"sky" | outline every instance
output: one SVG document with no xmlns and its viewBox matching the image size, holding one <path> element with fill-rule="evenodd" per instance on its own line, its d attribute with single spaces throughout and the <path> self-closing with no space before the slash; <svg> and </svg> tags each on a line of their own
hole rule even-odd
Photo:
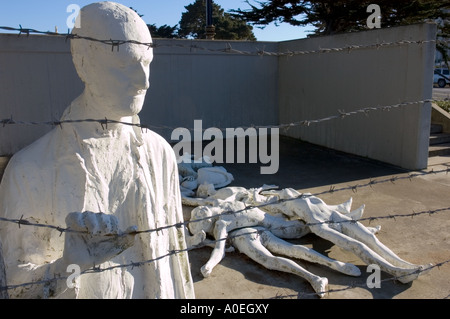
<svg viewBox="0 0 450 319">
<path fill-rule="evenodd" d="M 75 13 L 70 5 L 74 4 L 81 7 L 96 1 L 76 0 L 0 0 L 0 26 L 19 27 L 34 29 L 42 31 L 55 31 L 56 26 L 59 33 L 67 33 L 68 29 L 67 20 Z M 159 26 L 165 25 L 174 26 L 180 21 L 182 13 L 186 11 L 185 7 L 195 1 L 193 0 L 116 0 L 116 1 L 133 8 L 142 15 L 143 20 L 148 24 L 155 24 Z M 254 27 L 253 31 L 258 41 L 281 41 L 305 38 L 312 29 L 311 27 L 295 27 L 288 24 L 281 24 L 278 26 L 270 25 L 262 29 Z M 215 0 L 214 2 L 222 7 L 227 13 L 230 9 L 251 9 L 243 0 Z"/>
</svg>

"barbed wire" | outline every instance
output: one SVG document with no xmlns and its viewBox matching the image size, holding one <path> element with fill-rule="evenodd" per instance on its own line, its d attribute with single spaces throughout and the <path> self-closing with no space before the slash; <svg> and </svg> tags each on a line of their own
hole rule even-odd
<svg viewBox="0 0 450 319">
<path fill-rule="evenodd" d="M 174 227 L 180 228 L 188 225 L 192 223 L 198 222 L 231 214 L 245 213 L 248 210 L 256 208 L 262 208 L 266 206 L 296 200 L 310 196 L 315 196 L 312 194 L 301 194 L 300 196 L 284 199 L 280 199 L 259 205 L 253 205 L 247 206 L 243 209 L 234 211 L 230 210 L 211 216 L 183 222 L 178 223 L 173 225 L 169 225 L 153 229 L 143 230 L 139 230 L 129 234 L 138 234 L 155 232 Z M 256 233 L 254 231 L 245 233 L 237 235 L 232 235 L 225 238 L 215 240 L 211 240 L 206 243 L 180 250 L 174 250 L 157 258 L 138 262 L 131 262 L 127 264 L 117 265 L 104 268 L 94 267 L 83 272 L 82 274 L 87 273 L 102 272 L 118 268 L 138 267 L 182 252 L 188 252 L 192 250 L 204 247 L 222 241 L 226 241 L 239 236 L 243 236 Z M 355 220 L 334 221 L 330 220 L 314 223 L 305 223 L 305 226 L 312 226 L 322 224 L 328 224 L 351 223 L 367 221 L 371 222 L 379 219 L 393 219 L 419 216 L 420 215 L 431 215 L 446 211 L 450 211 L 450 207 L 404 214 L 394 214 L 383 216 L 362 218 Z M 66 232 L 71 232 L 72 230 L 58 226 L 35 223 L 24 220 L 23 216 L 19 219 L 14 219 L 0 218 L 0 221 L 15 223 L 19 225 L 31 226 L 42 227 L 46 227 L 61 233 Z M 50 279 L 37 281 L 3 287 L 0 287 L 0 290 L 7 290 L 39 284 L 46 284 L 56 280 L 61 280 L 69 278 L 60 276 Z M 386 179 L 381 181 L 372 181 L 363 185 L 357 185 L 339 189 L 330 189 L 329 193 L 346 189 L 346 190 L 369 186 L 372 187 L 375 183 L 394 182 L 404 177 Z M 421 174 L 410 175 L 404 178 L 410 179 L 429 174 L 435 174 L 445 172 L 447 175 L 450 169 L 433 172 L 433 171 Z M 74 231 L 72 232 L 86 233 L 85 231 Z M 345 289 L 353 289 L 352 285 Z M 333 289 L 328 292 L 335 292 Z M 436 267 L 441 265 L 437 263 Z M 341 289 L 336 291 L 343 291 Z M 288 228 L 285 226 L 283 229 Z"/>
<path fill-rule="evenodd" d="M 391 282 L 397 281 L 407 276 L 424 273 L 429 271 L 435 268 L 439 268 L 449 263 L 450 263 L 450 259 L 425 267 L 422 269 L 418 269 L 408 274 L 397 276 L 393 276 L 383 279 L 379 280 L 380 287 L 382 283 Z M 329 289 L 324 292 L 326 294 L 336 293 L 358 288 L 368 288 L 367 283 L 357 284 L 355 283 L 341 288 L 337 288 Z M 297 294 L 290 294 L 278 295 L 271 299 L 281 299 L 292 298 L 294 297 L 299 298 L 303 296 L 315 296 L 320 294 L 318 293 L 312 293 L 300 292 Z M 448 296 L 441 298 L 447 300 L 450 295 L 446 295 Z"/>
<path fill-rule="evenodd" d="M 450 171 L 450 167 L 435 171 L 416 173 L 410 173 L 406 176 L 396 176 L 380 180 L 376 180 L 370 179 L 368 183 L 351 185 L 337 189 L 333 185 L 328 190 L 312 194 L 302 194 L 288 198 L 280 198 L 255 205 L 246 205 L 245 208 L 238 210 L 225 210 L 218 214 L 177 223 L 163 226 L 152 229 L 134 231 L 128 234 L 134 235 L 139 234 L 157 232 L 172 228 L 180 228 L 188 225 L 192 223 L 196 223 L 217 218 L 226 215 L 233 215 L 243 213 L 252 209 L 261 209 L 273 205 L 285 203 L 309 197 L 316 196 L 348 190 L 356 193 L 358 189 L 368 187 L 373 187 L 374 185 L 386 183 L 394 183 L 400 180 L 408 180 L 412 181 L 414 178 L 443 173 L 447 175 Z M 420 212 L 416 212 L 405 214 L 397 214 L 385 216 L 369 217 L 348 221 L 326 221 L 314 223 L 306 223 L 305 226 L 311 226 L 323 224 L 336 224 L 350 222 L 363 221 L 367 221 L 371 222 L 380 219 L 394 219 L 397 217 L 413 217 L 426 214 L 431 215 L 450 209 L 449 207 L 439 209 Z M 61 235 L 66 232 L 71 232 L 75 233 L 88 234 L 88 231 L 80 231 L 74 230 L 60 226 L 32 222 L 25 219 L 23 219 L 23 214 L 20 219 L 15 219 L 0 217 L 0 221 L 17 224 L 19 227 L 24 226 L 31 226 L 43 228 L 47 228 L 58 231 Z M 263 193 L 274 189 L 264 189 L 259 192 Z M 185 205 L 190 207 L 189 200 Z"/>
<path fill-rule="evenodd" d="M 143 261 L 115 265 L 102 268 L 94 265 L 92 268 L 80 272 L 80 275 L 98 273 L 104 272 L 116 269 L 140 267 L 146 264 L 150 263 L 182 253 L 191 251 L 197 249 L 208 247 L 212 244 L 224 241 L 228 241 L 239 237 L 251 235 L 256 235 L 258 236 L 268 230 L 264 229 L 252 229 L 246 232 L 235 235 L 230 235 L 225 238 L 221 238 L 198 244 L 198 245 L 178 250 L 172 250 L 167 253 L 156 258 Z M 69 279 L 69 276 L 61 276 L 61 274 L 54 274 L 55 277 L 36 281 L 12 285 L 0 286 L 0 291 L 4 290 L 8 291 L 9 290 L 37 285 L 46 285 L 56 281 Z M 403 277 L 430 271 L 431 269 L 438 268 L 450 262 L 450 259 L 422 268 L 420 268 L 408 274 L 390 277 L 379 282 L 382 282 L 399 280 Z M 366 285 L 359 285 L 353 284 L 343 288 L 335 289 L 329 289 L 323 293 L 327 294 L 358 288 L 363 288 L 368 286 Z M 306 293 L 302 292 L 295 295 L 277 295 L 274 299 L 286 298 L 290 297 L 312 295 L 310 296 L 322 294 L 315 292 L 313 293 Z M 408 216 L 404 214 L 404 217 L 409 217 L 409 213 Z M 445 209 L 449 210 L 450 208 Z"/>
<path fill-rule="evenodd" d="M 111 266 L 103 268 L 94 266 L 93 268 L 81 272 L 81 274 L 94 273 L 102 272 L 119 268 L 138 267 L 177 254 L 208 246 L 223 241 L 228 241 L 237 237 L 260 233 L 267 230 L 252 230 L 248 232 L 208 241 L 193 247 L 188 247 L 185 249 L 173 250 L 154 259 Z M 234 211 L 232 210 L 225 211 L 215 215 L 165 226 L 153 229 L 139 230 L 129 234 L 138 234 L 156 232 L 175 227 L 179 228 L 187 226 L 191 223 L 199 222 L 210 219 L 220 217 L 225 215 L 243 213 L 251 209 L 260 208 L 267 206 L 296 200 L 310 196 L 315 196 L 324 192 L 316 194 L 300 194 L 299 196 L 285 199 L 279 199 L 258 205 L 251 205 L 247 206 L 243 209 Z M 370 223 L 375 220 L 382 219 L 393 219 L 411 217 L 411 218 L 422 215 L 426 215 L 430 216 L 445 211 L 450 211 L 450 207 L 446 207 L 437 209 L 403 214 L 393 214 L 384 216 L 370 217 L 353 220 L 336 221 L 328 220 L 322 222 L 312 223 L 305 223 L 305 226 L 313 226 L 321 224 L 327 224 L 352 223 L 366 221 Z M 354 190 L 363 187 L 371 187 L 376 184 L 390 182 L 394 182 L 401 179 L 407 179 L 411 180 L 416 177 L 432 174 L 444 173 L 448 174 L 450 168 L 444 170 L 413 174 L 402 177 L 394 177 L 378 181 L 371 181 L 365 184 L 350 186 L 338 189 L 332 188 L 327 192 L 333 193 L 344 190 Z M 14 219 L 0 218 L 0 221 L 18 224 L 19 228 L 22 226 L 45 227 L 60 232 L 60 235 L 65 232 L 75 232 L 87 234 L 85 231 L 75 231 L 58 226 L 36 223 L 24 220 L 23 216 L 19 219 Z M 69 278 L 68 276 L 54 276 L 56 277 L 42 280 L 14 285 L 8 285 L 0 288 L 0 290 L 8 290 L 35 285 L 48 284 L 58 280 L 65 280 Z M 326 293 L 338 292 L 356 288 L 361 286 L 355 285 L 350 285 L 344 288 L 334 289 L 329 289 Z M 446 260 L 428 268 L 417 271 L 427 271 L 432 268 L 439 267 L 449 262 L 450 260 Z M 398 280 L 402 276 L 389 278 L 388 280 Z M 290 226 L 285 226 L 279 229 L 285 229 Z M 301 293 L 298 295 L 305 295 L 305 293 Z M 318 293 L 314 293 L 311 295 L 318 295 Z M 280 296 L 275 297 L 280 299 Z"/>
<path fill-rule="evenodd" d="M 73 34 L 64 34 L 21 27 L 17 28 L 0 26 L 2 30 L 18 32 L 18 36 L 24 35 L 37 34 L 59 37 L 65 40 L 86 40 L 110 45 L 112 49 L 120 50 L 120 46 L 127 44 L 142 45 L 151 48 L 173 47 L 186 48 L 192 52 L 196 50 L 243 55 L 286 57 L 311 54 L 323 54 L 337 52 L 350 52 L 363 49 L 379 49 L 385 47 L 409 45 L 435 44 L 449 42 L 449 40 L 403 40 L 391 42 L 385 42 L 362 45 L 351 45 L 333 48 L 320 48 L 313 50 L 305 50 L 278 52 L 273 52 L 257 49 L 253 51 L 246 51 L 233 48 L 230 42 L 225 42 L 225 48 L 214 49 L 205 47 L 192 43 L 188 45 L 179 42 L 162 44 L 154 43 L 147 43 L 131 40 L 104 40 Z M 338 191 L 349 190 L 356 192 L 363 187 L 373 187 L 373 185 L 405 179 L 409 179 L 430 174 L 444 173 L 448 174 L 450 168 L 438 171 L 423 172 L 401 177 L 394 177 L 382 180 L 371 180 L 365 184 L 348 186 L 337 189 L 332 185 L 329 190 L 314 194 L 301 194 L 300 196 L 286 199 L 279 199 L 262 204 L 246 206 L 244 209 L 235 211 L 225 211 L 215 215 L 151 229 L 138 230 L 129 234 L 139 234 L 157 232 L 174 227 L 178 228 L 185 227 L 194 222 L 198 222 L 226 215 L 244 213 L 251 209 L 262 209 L 266 206 L 300 199 L 309 196 L 317 196 Z M 314 120 L 306 120 L 278 125 L 250 126 L 246 128 L 279 128 L 287 130 L 292 127 L 303 126 L 308 127 L 313 124 L 337 119 L 341 119 L 358 114 L 367 114 L 373 111 L 385 111 L 413 105 L 437 102 L 440 100 L 424 99 L 426 100 L 405 102 L 384 106 L 366 107 L 348 112 L 339 109 L 337 114 Z M 0 120 L 2 127 L 9 125 L 39 125 L 58 126 L 62 128 L 64 124 L 85 123 L 99 123 L 103 129 L 108 128 L 108 124 L 120 124 L 132 126 L 144 129 L 176 129 L 172 127 L 149 125 L 102 119 L 90 119 L 50 121 L 43 122 L 15 120 L 12 118 Z M 241 236 L 249 235 L 261 232 L 266 230 L 257 230 L 208 241 L 194 247 L 189 247 L 185 249 L 168 251 L 166 254 L 153 259 L 101 268 L 96 267 L 83 271 L 81 274 L 102 272 L 118 268 L 138 267 L 177 254 L 208 246 L 215 243 Z M 450 210 L 450 206 L 433 210 L 403 214 L 396 214 L 384 216 L 362 218 L 355 220 L 333 221 L 329 220 L 316 223 L 306 223 L 305 227 L 329 223 L 359 222 L 366 221 L 370 222 L 380 219 L 391 219 L 411 217 L 422 215 L 431 215 Z M 87 234 L 87 231 L 77 231 L 59 226 L 30 222 L 22 217 L 18 219 L 0 218 L 1 222 L 16 223 L 20 228 L 22 226 L 48 228 L 59 232 L 60 236 L 66 232 L 73 232 Z M 34 285 L 47 284 L 57 280 L 68 280 L 68 276 L 58 276 L 53 278 L 20 284 L 0 287 L 0 290 L 7 290 Z M 337 289 L 330 289 L 325 293 L 332 293 L 360 287 L 362 285 L 351 285 L 346 287 Z M 434 268 L 439 267 L 450 262 L 450 259 L 424 269 L 417 270 L 418 273 L 428 271 Z M 382 281 L 398 280 L 403 276 L 388 278 Z M 305 295 L 303 292 L 298 295 Z"/>
<path fill-rule="evenodd" d="M 128 44 L 133 44 L 142 45 L 150 48 L 173 47 L 186 48 L 190 50 L 197 50 L 221 53 L 225 53 L 252 56 L 261 56 L 290 57 L 299 55 L 320 54 L 338 52 L 350 52 L 355 50 L 368 49 L 379 49 L 385 47 L 408 45 L 414 44 L 419 45 L 427 44 L 431 43 L 436 44 L 444 44 L 449 42 L 450 40 L 446 39 L 416 40 L 401 40 L 397 41 L 358 45 L 350 45 L 342 47 L 328 48 L 321 48 L 314 50 L 300 50 L 280 52 L 272 52 L 259 49 L 257 47 L 255 51 L 247 51 L 234 49 L 230 42 L 225 42 L 225 48 L 219 49 L 214 49 L 194 44 L 187 45 L 179 43 L 173 44 L 157 44 L 153 42 L 142 42 L 134 40 L 123 40 L 101 39 L 86 36 L 82 36 L 74 33 L 61 34 L 56 32 L 42 31 L 30 28 L 24 28 L 19 24 L 19 28 L 4 26 L 0 26 L 0 30 L 13 31 L 18 32 L 18 36 L 25 34 L 28 36 L 31 34 L 37 34 L 58 37 L 68 40 L 76 40 L 81 39 L 105 44 L 111 46 L 113 51 L 115 49 L 119 50 L 121 45 Z"/>
<path fill-rule="evenodd" d="M 286 131 L 291 128 L 300 126 L 307 127 L 316 124 L 334 120 L 342 119 L 360 114 L 364 114 L 368 117 L 370 112 L 379 111 L 388 111 L 405 107 L 409 107 L 415 105 L 429 103 L 435 103 L 441 101 L 436 99 L 424 99 L 426 100 L 412 101 L 405 102 L 389 105 L 368 107 L 364 107 L 356 110 L 347 112 L 339 109 L 336 115 L 332 115 L 317 119 L 309 120 L 304 120 L 288 123 L 268 125 L 251 125 L 242 127 L 240 128 L 247 129 L 251 128 L 258 129 L 270 129 L 279 128 Z M 33 121 L 15 120 L 12 116 L 9 118 L 1 119 L 0 124 L 3 128 L 7 126 L 14 125 L 45 126 L 59 127 L 62 129 L 64 124 L 89 123 L 97 123 L 101 125 L 102 129 L 108 129 L 108 124 L 119 124 L 136 127 L 143 130 L 146 129 L 152 130 L 163 129 L 173 130 L 181 128 L 161 125 L 156 125 L 137 123 L 132 123 L 108 119 L 106 116 L 104 119 L 88 119 L 66 120 L 38 121 Z M 193 127 L 195 128 L 183 128 L 191 131 L 197 131 L 200 129 Z M 228 128 L 215 128 L 224 131 Z M 208 128 L 200 128 L 204 131 Z"/>
</svg>

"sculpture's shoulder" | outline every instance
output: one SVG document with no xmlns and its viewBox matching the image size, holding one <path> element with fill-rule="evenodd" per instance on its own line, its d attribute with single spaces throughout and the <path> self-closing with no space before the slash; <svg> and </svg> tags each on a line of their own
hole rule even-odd
<svg viewBox="0 0 450 319">
<path fill-rule="evenodd" d="M 34 199 L 40 198 L 43 202 L 47 202 L 48 197 L 47 194 L 52 189 L 49 182 L 52 172 L 52 162 L 48 159 L 52 152 L 49 148 L 52 144 L 53 138 L 53 134 L 47 134 L 42 137 L 13 155 L 7 165 L 2 178 L 0 186 L 0 214 L 16 218 L 18 214 L 24 214 L 29 210 L 37 209 L 33 203 Z M 32 216 L 37 217 L 36 210 Z"/>
<path fill-rule="evenodd" d="M 20 172 L 23 174 L 34 174 L 39 172 L 43 172 L 46 165 L 49 164 L 49 157 L 52 156 L 51 148 L 52 148 L 54 143 L 56 130 L 52 130 L 31 144 L 22 149 L 13 155 L 10 160 L 6 169 L 5 174 L 8 172 Z"/>
<path fill-rule="evenodd" d="M 157 133 L 150 130 L 147 130 L 143 135 L 144 141 L 147 147 L 154 155 L 158 154 L 164 157 L 169 160 L 176 162 L 176 159 L 174 151 L 172 147 L 167 140 Z"/>
</svg>

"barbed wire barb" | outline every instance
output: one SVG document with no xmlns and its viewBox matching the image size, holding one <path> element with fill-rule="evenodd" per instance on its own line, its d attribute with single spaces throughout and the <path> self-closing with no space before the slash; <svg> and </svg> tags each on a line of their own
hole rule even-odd
<svg viewBox="0 0 450 319">
<path fill-rule="evenodd" d="M 290 58 L 297 55 L 316 54 L 330 54 L 338 52 L 343 52 L 349 54 L 357 50 L 373 48 L 377 50 L 391 46 L 418 45 L 445 43 L 450 40 L 404 40 L 363 45 L 351 45 L 333 48 L 319 48 L 315 50 L 303 50 L 280 52 L 272 52 L 256 47 L 254 51 L 244 51 L 236 49 L 229 42 L 225 44 L 225 48 L 213 49 L 201 46 L 192 41 L 187 45 L 177 42 L 161 44 L 145 43 L 133 40 L 119 40 L 115 39 L 103 40 L 71 33 L 61 34 L 56 32 L 42 31 L 23 27 L 19 24 L 19 28 L 0 26 L 0 29 L 18 32 L 18 38 L 25 34 L 28 39 L 31 33 L 59 37 L 65 41 L 72 40 L 83 40 L 96 42 L 111 46 L 111 51 L 119 52 L 122 45 L 129 44 L 146 46 L 148 50 L 152 48 L 173 47 L 188 49 L 191 53 L 201 51 L 242 55 L 281 57 Z M 222 212 L 216 215 L 194 220 L 179 222 L 172 225 L 159 226 L 153 229 L 136 230 L 133 234 L 159 232 L 171 228 L 183 228 L 193 223 L 226 215 L 245 213 L 252 209 L 262 209 L 267 206 L 275 204 L 298 200 L 307 196 L 318 196 L 322 194 L 348 190 L 357 193 L 358 189 L 368 186 L 372 189 L 375 184 L 390 182 L 395 185 L 396 181 L 403 179 L 408 179 L 412 182 L 414 178 L 431 174 L 436 174 L 444 172 L 448 175 L 450 167 L 439 171 L 432 170 L 428 172 L 416 173 L 410 173 L 403 177 L 393 177 L 379 181 L 372 179 L 365 184 L 348 185 L 338 189 L 332 185 L 328 190 L 315 194 L 301 194 L 297 197 L 277 200 L 257 205 L 244 204 L 244 209 L 235 211 L 230 210 Z M 370 112 L 377 111 L 391 111 L 397 108 L 428 103 L 436 102 L 439 100 L 426 99 L 418 101 L 405 101 L 395 104 L 382 106 L 366 107 L 347 112 L 343 109 L 338 109 L 336 113 L 327 117 L 309 120 L 303 120 L 286 124 L 262 126 L 251 125 L 250 128 L 281 128 L 287 130 L 293 127 L 300 126 L 309 127 L 314 124 L 337 119 L 343 119 L 361 113 L 368 117 Z M 14 120 L 12 114 L 9 119 L 0 120 L 3 129 L 8 125 L 46 125 L 63 128 L 63 124 L 86 123 L 99 123 L 104 131 L 108 129 L 108 124 L 118 124 L 134 126 L 143 129 L 159 128 L 175 129 L 171 127 L 129 123 L 105 119 L 54 120 L 43 122 Z M 81 273 L 102 272 L 118 268 L 137 267 L 177 254 L 208 246 L 212 243 L 229 240 L 236 237 L 252 234 L 260 235 L 263 230 L 258 230 L 236 235 L 232 235 L 195 246 L 177 250 L 169 250 L 166 254 L 153 259 L 141 261 L 131 261 L 126 264 L 121 264 L 103 268 L 99 264 Z M 346 220 L 337 222 L 332 220 L 314 223 L 306 223 L 305 226 L 311 226 L 321 224 L 337 224 L 346 222 L 354 223 L 367 221 L 370 225 L 373 220 L 387 219 L 397 221 L 397 218 L 415 217 L 422 215 L 432 215 L 446 211 L 450 211 L 450 206 L 438 209 L 402 214 L 390 214 L 383 216 L 372 216 L 355 220 Z M 0 218 L 0 222 L 16 223 L 21 231 L 27 227 L 38 227 L 51 229 L 59 232 L 60 238 L 64 233 L 71 232 L 88 235 L 88 231 L 78 231 L 60 226 L 37 223 L 27 219 L 23 215 L 18 219 Z M 53 278 L 15 285 L 0 287 L 0 291 L 41 284 L 47 285 L 52 282 L 69 278 L 53 273 Z M 448 264 L 450 260 L 445 260 L 427 268 L 417 270 L 417 274 Z M 356 288 L 358 284 L 354 283 L 344 288 L 328 289 L 327 294 Z M 387 278 L 383 281 L 397 280 L 403 276 Z M 299 292 L 296 296 L 305 296 L 310 294 Z"/>
<path fill-rule="evenodd" d="M 0 26 L 0 30 L 17 31 L 19 37 L 24 33 L 26 33 L 28 38 L 31 33 L 50 36 L 61 37 L 67 42 L 68 39 L 73 40 L 86 40 L 101 43 L 112 46 L 112 52 L 116 47 L 118 51 L 121 45 L 128 44 L 143 45 L 149 48 L 171 47 L 188 48 L 192 53 L 192 49 L 204 50 L 204 51 L 246 55 L 268 56 L 279 57 L 291 57 L 295 55 L 316 54 L 330 54 L 334 52 L 346 52 L 349 54 L 356 50 L 376 48 L 378 51 L 381 47 L 411 45 L 415 44 L 417 45 L 446 43 L 449 41 L 445 39 L 437 40 L 433 39 L 427 40 L 403 40 L 363 45 L 349 45 L 344 47 L 328 48 L 319 48 L 315 50 L 303 50 L 280 52 L 270 52 L 265 50 L 261 50 L 257 48 L 255 52 L 243 51 L 232 49 L 228 50 L 220 49 L 213 49 L 192 44 L 193 39 L 191 41 L 191 45 L 184 45 L 180 43 L 174 44 L 155 45 L 154 43 L 147 43 L 134 40 L 120 40 L 114 39 L 104 40 L 80 35 L 68 32 L 67 34 L 63 34 L 55 32 L 45 31 L 41 31 L 29 28 L 23 28 L 21 24 L 18 28 L 4 26 Z"/>
</svg>

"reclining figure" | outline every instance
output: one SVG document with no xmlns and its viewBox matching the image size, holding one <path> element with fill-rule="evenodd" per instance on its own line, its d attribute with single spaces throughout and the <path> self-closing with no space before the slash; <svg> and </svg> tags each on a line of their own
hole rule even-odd
<svg viewBox="0 0 450 319">
<path fill-rule="evenodd" d="M 232 246 L 266 268 L 295 274 L 307 280 L 320 297 L 324 297 L 327 289 L 328 282 L 327 278 L 317 276 L 306 270 L 292 260 L 282 257 L 275 256 L 271 253 L 304 260 L 327 266 L 339 272 L 352 276 L 358 276 L 362 273 L 355 265 L 331 259 L 307 247 L 290 243 L 284 240 L 299 238 L 311 232 L 332 242 L 342 248 L 352 252 L 368 264 L 378 264 L 380 269 L 397 277 L 400 282 L 406 283 L 416 279 L 425 267 L 404 261 L 378 240 L 375 235 L 381 227 L 367 227 L 357 221 L 363 215 L 364 205 L 354 211 L 350 211 L 352 199 L 340 205 L 327 205 L 320 199 L 309 194 L 302 194 L 292 189 L 284 189 L 280 191 L 269 190 L 265 187 L 249 190 L 239 187 L 230 187 L 221 189 L 207 198 L 183 198 L 183 204 L 196 207 L 192 210 L 190 222 L 188 226 L 191 233 L 198 238 L 200 237 L 207 243 L 206 234 L 211 235 L 214 239 L 214 247 L 210 259 L 201 269 L 203 276 L 208 277 L 216 265 L 224 258 L 226 250 L 226 238 L 230 239 Z"/>
</svg>

